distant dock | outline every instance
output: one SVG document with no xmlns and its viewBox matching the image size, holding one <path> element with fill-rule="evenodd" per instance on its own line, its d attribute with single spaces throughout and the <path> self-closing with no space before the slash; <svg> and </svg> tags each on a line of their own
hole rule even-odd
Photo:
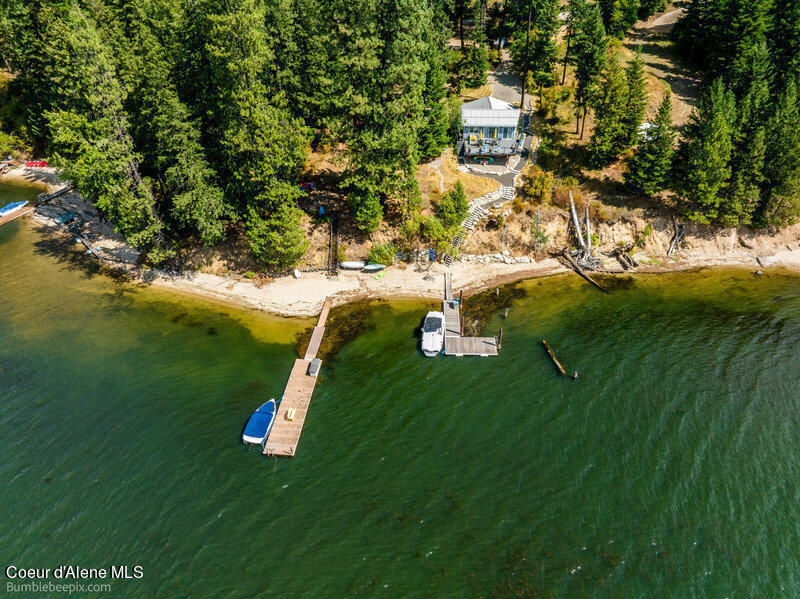
<svg viewBox="0 0 800 599">
<path fill-rule="evenodd" d="M 463 336 L 459 301 L 454 299 L 450 272 L 446 272 L 443 306 L 442 310 L 445 316 L 444 352 L 446 355 L 461 356 L 498 356 L 499 343 L 496 337 L 467 337 Z"/>
<path fill-rule="evenodd" d="M 281 400 L 272 430 L 264 446 L 263 455 L 281 457 L 294 457 L 298 446 L 304 423 L 311 401 L 317 378 L 316 374 L 309 374 L 309 368 L 319 349 L 325 329 L 325 323 L 331 307 L 331 297 L 326 299 L 303 358 L 295 360 Z"/>
</svg>

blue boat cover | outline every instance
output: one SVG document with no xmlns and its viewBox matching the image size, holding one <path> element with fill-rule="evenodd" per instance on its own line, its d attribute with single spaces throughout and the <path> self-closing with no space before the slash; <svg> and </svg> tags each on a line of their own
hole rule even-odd
<svg viewBox="0 0 800 599">
<path fill-rule="evenodd" d="M 25 201 L 20 201 L 18 202 L 13 202 L 6 205 L 0 208 L 0 216 L 2 216 L 13 211 L 22 206 L 26 205 L 29 202 Z"/>
<path fill-rule="evenodd" d="M 275 401 L 271 399 L 256 410 L 250 418 L 243 433 L 244 436 L 250 437 L 263 440 L 269 432 L 275 417 L 276 409 L 276 405 Z"/>
</svg>

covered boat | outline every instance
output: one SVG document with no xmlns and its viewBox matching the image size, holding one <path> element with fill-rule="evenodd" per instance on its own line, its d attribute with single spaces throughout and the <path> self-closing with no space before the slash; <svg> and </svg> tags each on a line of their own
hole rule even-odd
<svg viewBox="0 0 800 599">
<path fill-rule="evenodd" d="M 366 272 L 376 272 L 382 270 L 386 268 L 386 265 L 375 263 L 371 263 L 364 266 L 363 270 Z"/>
<path fill-rule="evenodd" d="M 443 348 L 445 323 L 444 314 L 438 311 L 431 311 L 426 316 L 422 328 L 421 349 L 425 356 L 433 357 L 439 354 Z"/>
<path fill-rule="evenodd" d="M 348 270 L 360 270 L 364 268 L 365 264 L 363 261 L 347 261 L 345 262 L 341 262 L 339 265 L 340 268 Z"/>
<path fill-rule="evenodd" d="M 274 422 L 277 410 L 275 399 L 271 399 L 257 409 L 249 419 L 242 435 L 242 442 L 263 445 L 269 435 Z"/>
</svg>

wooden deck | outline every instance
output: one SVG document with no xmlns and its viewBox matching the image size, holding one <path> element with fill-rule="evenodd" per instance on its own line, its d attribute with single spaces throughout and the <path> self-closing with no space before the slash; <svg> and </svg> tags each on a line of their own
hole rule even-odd
<svg viewBox="0 0 800 599">
<path fill-rule="evenodd" d="M 0 218 L 0 226 L 5 224 L 34 210 L 35 209 L 35 205 L 29 203 L 28 205 L 22 206 L 11 212 L 1 217 Z"/>
<path fill-rule="evenodd" d="M 311 362 L 315 357 L 323 336 L 327 317 L 331 307 L 331 299 L 327 297 L 307 349 L 304 358 L 295 360 L 281 401 L 278 410 L 273 428 L 264 447 L 263 453 L 269 456 L 294 457 L 298 446 L 304 423 L 309 408 L 317 377 L 308 375 L 308 368 Z M 290 409 L 294 409 L 293 421 L 286 418 Z"/>
<path fill-rule="evenodd" d="M 461 330 L 460 307 L 458 301 L 453 299 L 451 275 L 448 271 L 445 275 L 445 297 L 442 310 L 445 316 L 444 354 L 458 356 L 498 356 L 498 340 L 493 337 L 464 337 Z"/>
</svg>

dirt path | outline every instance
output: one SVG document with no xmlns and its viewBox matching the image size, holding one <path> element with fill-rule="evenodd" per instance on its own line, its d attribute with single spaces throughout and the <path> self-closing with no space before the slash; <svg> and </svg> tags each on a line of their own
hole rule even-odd
<svg viewBox="0 0 800 599">
<path fill-rule="evenodd" d="M 651 108 L 659 103 L 665 91 L 665 82 L 672 89 L 673 117 L 676 126 L 680 127 L 687 122 L 702 89 L 702 81 L 698 74 L 684 67 L 674 54 L 671 41 L 668 36 L 674 25 L 683 13 L 683 8 L 670 8 L 665 12 L 654 16 L 644 22 L 638 23 L 625 40 L 623 45 L 631 54 L 641 48 L 646 71 L 652 76 L 647 89 L 651 94 Z"/>
</svg>

